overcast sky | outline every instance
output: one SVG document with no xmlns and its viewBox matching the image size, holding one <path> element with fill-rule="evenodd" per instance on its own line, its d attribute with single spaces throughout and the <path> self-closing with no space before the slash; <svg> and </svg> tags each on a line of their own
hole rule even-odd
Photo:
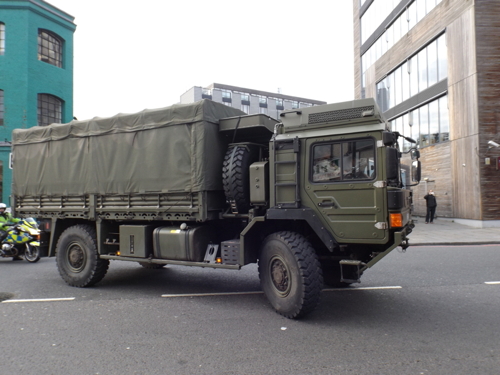
<svg viewBox="0 0 500 375">
<path fill-rule="evenodd" d="M 158 108 L 178 103 L 182 94 L 194 86 L 207 86 L 213 82 L 272 92 L 280 90 L 282 94 L 332 102 L 354 99 L 353 58 L 352 0 L 311 0 L 307 1 L 257 0 L 246 1 L 232 0 L 146 0 L 138 1 L 114 0 L 45 0 L 53 5 L 75 17 L 76 29 L 74 36 L 74 115 L 81 121 L 95 116 L 106 117 L 121 113 L 132 113 L 148 108 Z"/>
</svg>

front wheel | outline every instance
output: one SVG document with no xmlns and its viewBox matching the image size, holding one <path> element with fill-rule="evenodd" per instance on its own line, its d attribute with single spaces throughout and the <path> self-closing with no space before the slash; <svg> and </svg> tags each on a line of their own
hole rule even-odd
<svg viewBox="0 0 500 375">
<path fill-rule="evenodd" d="M 321 268 L 316 254 L 310 243 L 302 235 L 292 232 L 284 231 L 269 235 L 263 242 L 259 258 L 259 275 L 264 293 L 271 304 L 278 313 L 288 318 L 299 318 L 314 310 L 319 302 L 323 282 Z"/>
<path fill-rule="evenodd" d="M 25 244 L 24 258 L 25 260 L 31 263 L 35 263 L 39 261 L 40 259 L 39 253 L 39 249 L 37 246 L 33 246 L 29 244 Z"/>
<path fill-rule="evenodd" d="M 98 253 L 96 235 L 95 229 L 88 225 L 76 225 L 66 229 L 61 235 L 56 246 L 56 261 L 59 272 L 61 276 L 69 285 L 77 287 L 85 287 L 93 285 L 100 281 L 105 275 L 109 266 L 109 260 L 100 259 Z"/>
</svg>

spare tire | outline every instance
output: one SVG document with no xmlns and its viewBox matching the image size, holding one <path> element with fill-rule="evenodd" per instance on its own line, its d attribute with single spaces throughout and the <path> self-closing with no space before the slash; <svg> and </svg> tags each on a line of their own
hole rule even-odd
<svg viewBox="0 0 500 375">
<path fill-rule="evenodd" d="M 259 150 L 258 146 L 252 145 L 230 145 L 225 156 L 223 166 L 223 184 L 226 200 L 231 205 L 232 213 L 246 213 L 250 208 L 250 200 L 249 169 L 250 165 L 258 160 L 259 154 Z"/>
</svg>

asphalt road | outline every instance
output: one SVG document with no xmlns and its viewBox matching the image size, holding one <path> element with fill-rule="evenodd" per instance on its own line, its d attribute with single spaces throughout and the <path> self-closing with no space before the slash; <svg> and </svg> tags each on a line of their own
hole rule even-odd
<svg viewBox="0 0 500 375">
<path fill-rule="evenodd" d="M 82 289 L 67 286 L 59 276 L 54 260 L 46 258 L 35 264 L 0 259 L 0 298 L 11 298 L 0 304 L 0 374 L 345 374 L 498 374 L 500 366 L 500 283 L 500 246 L 451 247 L 412 247 L 404 254 L 395 251 L 364 274 L 362 283 L 343 290 L 325 290 L 317 310 L 301 321 L 288 320 L 273 312 L 260 290 L 256 266 L 248 266 L 239 271 L 175 267 L 149 271 L 134 263 L 112 261 L 106 278 L 95 287 Z M 35 302 L 29 300 L 46 298 L 63 300 Z"/>
</svg>

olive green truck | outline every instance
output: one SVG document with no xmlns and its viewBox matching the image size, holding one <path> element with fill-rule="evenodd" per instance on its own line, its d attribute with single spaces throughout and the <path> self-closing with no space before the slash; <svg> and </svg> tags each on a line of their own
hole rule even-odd
<svg viewBox="0 0 500 375">
<path fill-rule="evenodd" d="M 132 261 L 152 270 L 172 264 L 237 270 L 248 264 L 257 263 L 263 292 L 274 309 L 285 317 L 298 318 L 312 311 L 318 304 L 323 284 L 340 288 L 359 281 L 362 273 L 398 246 L 406 249 L 413 224 L 411 217 L 412 195 L 409 185 L 418 183 L 420 176 L 419 152 L 414 149 L 407 155 L 400 152 L 398 141 L 415 142 L 391 130 L 372 98 L 297 109 L 281 113 L 279 121 L 265 115 L 248 115 L 236 109 L 209 100 L 142 112 L 13 131 L 13 167 L 12 206 L 15 216 L 37 218 L 43 231 L 42 255 L 55 256 L 60 275 L 70 286 L 85 287 L 98 283 L 106 274 L 110 260 Z"/>
</svg>

